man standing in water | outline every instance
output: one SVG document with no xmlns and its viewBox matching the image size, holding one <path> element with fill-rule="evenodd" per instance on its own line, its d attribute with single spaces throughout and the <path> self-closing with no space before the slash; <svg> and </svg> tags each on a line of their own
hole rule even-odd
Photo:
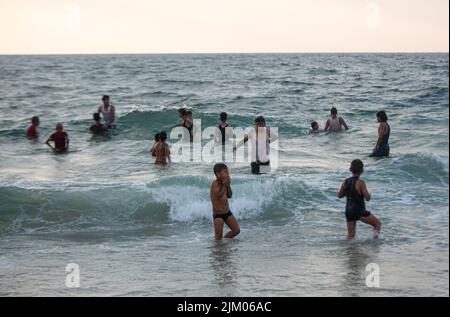
<svg viewBox="0 0 450 317">
<path fill-rule="evenodd" d="M 248 134 L 245 134 L 244 139 L 237 144 L 233 149 L 235 151 L 249 140 L 251 140 L 252 144 L 252 151 L 251 168 L 252 174 L 256 175 L 261 174 L 268 173 L 270 169 L 270 143 L 278 140 L 278 135 L 266 127 L 266 123 L 263 116 L 260 116 L 255 119 L 255 128 L 251 130 Z"/>
<path fill-rule="evenodd" d="M 372 154 L 369 156 L 374 157 L 384 157 L 389 156 L 390 148 L 389 143 L 390 131 L 390 127 L 388 123 L 388 117 L 385 111 L 381 111 L 377 113 L 377 120 L 379 124 L 378 133 L 378 139 L 375 147 Z"/>
<path fill-rule="evenodd" d="M 371 196 L 364 181 L 360 179 L 360 177 L 364 171 L 364 163 L 358 159 L 351 162 L 350 171 L 353 175 L 352 177 L 345 180 L 341 186 L 338 193 L 338 197 L 342 198 L 346 197 L 347 199 L 345 211 L 347 222 L 348 233 L 347 238 L 349 240 L 353 240 L 356 233 L 356 225 L 357 221 L 361 221 L 372 226 L 374 231 L 374 238 L 378 238 L 381 230 L 381 223 L 379 219 L 366 210 L 365 201 L 371 201 Z"/>
<path fill-rule="evenodd" d="M 67 153 L 69 149 L 69 138 L 68 134 L 64 131 L 64 128 L 62 123 L 58 123 L 56 126 L 56 132 L 51 135 L 47 140 L 45 143 L 46 144 L 56 153 Z M 51 145 L 50 142 L 54 142 L 54 146 Z"/>
<path fill-rule="evenodd" d="M 345 121 L 342 117 L 337 117 L 338 112 L 336 108 L 334 107 L 330 110 L 331 114 L 331 118 L 327 120 L 325 128 L 325 131 L 332 132 L 341 132 L 343 126 L 347 131 L 349 128 Z"/>
<path fill-rule="evenodd" d="M 233 238 L 240 234 L 240 228 L 238 223 L 232 212 L 230 210 L 228 200 L 232 198 L 231 179 L 229 175 L 229 171 L 226 165 L 222 163 L 214 165 L 214 173 L 216 177 L 211 186 L 210 195 L 213 211 L 215 238 L 217 240 L 222 240 L 223 236 L 223 228 L 225 223 L 231 230 L 225 236 L 225 238 Z"/>
<path fill-rule="evenodd" d="M 102 98 L 103 105 L 98 108 L 98 112 L 102 115 L 103 119 L 108 127 L 109 128 L 114 128 L 116 127 L 115 120 L 115 107 L 111 104 L 110 103 L 110 98 L 108 95 L 104 95 Z"/>
</svg>

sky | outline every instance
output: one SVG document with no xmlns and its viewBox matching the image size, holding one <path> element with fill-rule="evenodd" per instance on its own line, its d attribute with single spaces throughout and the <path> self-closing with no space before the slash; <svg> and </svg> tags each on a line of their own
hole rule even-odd
<svg viewBox="0 0 450 317">
<path fill-rule="evenodd" d="M 248 53 L 280 52 L 449 52 L 449 0 L 443 0 L 0 0 L 0 54 L 62 54 L 169 53 Z"/>
</svg>

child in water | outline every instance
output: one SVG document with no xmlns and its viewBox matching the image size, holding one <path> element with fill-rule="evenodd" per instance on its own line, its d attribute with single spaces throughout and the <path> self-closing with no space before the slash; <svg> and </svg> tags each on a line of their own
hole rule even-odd
<svg viewBox="0 0 450 317">
<path fill-rule="evenodd" d="M 159 137 L 157 142 L 156 142 L 152 148 L 152 155 L 156 158 L 155 163 L 156 165 L 165 166 L 171 163 L 170 152 L 169 145 L 166 143 L 167 135 L 165 131 L 161 132 L 155 136 L 155 142 L 158 136 Z"/>
<path fill-rule="evenodd" d="M 156 145 L 159 143 L 160 139 L 160 133 L 156 133 L 154 137 L 154 143 L 150 150 L 151 154 L 155 157 L 156 156 L 155 149 Z"/>
<path fill-rule="evenodd" d="M 315 121 L 314 120 L 311 124 L 311 128 L 309 134 L 317 134 L 321 132 L 319 124 Z"/>
<path fill-rule="evenodd" d="M 213 211 L 215 238 L 217 240 L 222 240 L 223 236 L 223 228 L 225 223 L 231 230 L 225 236 L 225 238 L 233 238 L 240 234 L 240 228 L 238 223 L 232 212 L 229 209 L 228 199 L 232 199 L 231 180 L 227 166 L 222 163 L 214 165 L 214 173 L 216 177 L 211 186 L 210 195 Z"/>
<path fill-rule="evenodd" d="M 364 171 L 364 163 L 360 160 L 355 160 L 351 162 L 350 171 L 352 172 L 353 176 L 345 180 L 341 186 L 338 195 L 339 198 L 347 197 L 346 208 L 346 214 L 348 233 L 347 240 L 353 240 L 356 233 L 356 225 L 357 221 L 361 221 L 372 226 L 374 230 L 374 238 L 378 238 L 381 230 L 381 221 L 365 209 L 365 201 L 371 201 L 371 196 L 364 181 L 360 179 L 360 177 Z"/>
<path fill-rule="evenodd" d="M 34 116 L 31 121 L 31 124 L 28 128 L 26 132 L 27 137 L 30 139 L 37 139 L 39 136 L 38 130 L 37 129 L 40 123 L 39 117 L 38 116 Z"/>
<path fill-rule="evenodd" d="M 64 153 L 68 152 L 69 148 L 69 139 L 68 135 L 64 130 L 63 124 L 59 123 L 56 126 L 56 132 L 51 135 L 45 143 L 46 144 L 51 148 L 52 148 L 54 152 L 59 153 Z M 51 145 L 50 142 L 54 142 L 54 146 Z"/>
</svg>

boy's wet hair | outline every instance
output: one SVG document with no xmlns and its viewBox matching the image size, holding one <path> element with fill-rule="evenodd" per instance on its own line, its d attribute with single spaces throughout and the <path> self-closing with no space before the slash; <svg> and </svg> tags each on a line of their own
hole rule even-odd
<svg viewBox="0 0 450 317">
<path fill-rule="evenodd" d="M 332 107 L 330 111 L 332 115 L 337 115 L 338 112 L 337 109 L 338 108 Z"/>
<path fill-rule="evenodd" d="M 39 117 L 37 116 L 33 116 L 31 120 L 32 123 L 35 124 L 39 123 Z"/>
<path fill-rule="evenodd" d="M 358 159 L 351 161 L 350 171 L 355 174 L 362 174 L 364 170 L 364 165 L 362 161 Z"/>
<path fill-rule="evenodd" d="M 102 100 L 102 101 L 109 100 L 110 99 L 109 95 L 103 95 Z"/>
<path fill-rule="evenodd" d="M 227 113 L 226 112 L 222 112 L 220 115 L 220 120 L 222 121 L 226 121 L 227 119 Z"/>
<path fill-rule="evenodd" d="M 265 118 L 263 116 L 259 116 L 255 119 L 255 123 L 264 123 L 265 125 Z"/>
<path fill-rule="evenodd" d="M 386 122 L 388 121 L 388 117 L 385 111 L 379 111 L 376 116 L 380 119 L 381 122 Z"/>
<path fill-rule="evenodd" d="M 181 108 L 177 111 L 182 115 L 183 115 L 183 116 L 188 114 L 186 109 L 185 108 Z"/>
<path fill-rule="evenodd" d="M 165 131 L 161 131 L 159 134 L 159 139 L 164 142 L 167 140 L 167 133 Z"/>
<path fill-rule="evenodd" d="M 221 171 L 225 169 L 229 169 L 228 168 L 224 163 L 218 163 L 214 166 L 213 170 L 215 175 Z"/>
<path fill-rule="evenodd" d="M 160 133 L 159 132 L 155 134 L 154 139 L 155 141 L 159 141 L 161 138 L 160 137 Z"/>
<path fill-rule="evenodd" d="M 314 129 L 317 125 L 318 127 L 318 123 L 315 121 L 314 120 L 311 124 L 311 128 Z"/>
<path fill-rule="evenodd" d="M 93 120 L 98 122 L 99 120 L 100 122 L 100 114 L 98 113 L 94 113 L 93 116 Z"/>
</svg>

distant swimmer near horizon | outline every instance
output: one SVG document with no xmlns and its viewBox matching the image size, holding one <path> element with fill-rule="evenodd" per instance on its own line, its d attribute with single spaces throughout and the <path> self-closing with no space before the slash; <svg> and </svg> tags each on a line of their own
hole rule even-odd
<svg viewBox="0 0 450 317">
<path fill-rule="evenodd" d="M 47 145 L 56 153 L 67 153 L 69 150 L 69 138 L 68 134 L 64 131 L 64 128 L 62 123 L 58 123 L 56 126 L 56 132 L 54 133 L 49 137 L 45 143 Z M 54 146 L 51 145 L 50 142 L 54 142 Z"/>
<path fill-rule="evenodd" d="M 98 108 L 98 112 L 102 115 L 104 121 L 108 128 L 116 128 L 115 117 L 116 108 L 110 103 L 110 98 L 108 95 L 104 95 L 102 98 L 103 105 Z"/>
<path fill-rule="evenodd" d="M 33 116 L 31 120 L 31 124 L 28 128 L 26 132 L 26 135 L 28 139 L 37 139 L 39 136 L 38 129 L 37 129 L 40 124 L 40 121 L 38 116 Z"/>
<path fill-rule="evenodd" d="M 343 126 L 347 131 L 349 128 L 347 124 L 343 118 L 337 116 L 338 112 L 336 108 L 334 107 L 330 110 L 331 116 L 327 121 L 325 127 L 325 131 L 332 132 L 341 132 Z"/>
<path fill-rule="evenodd" d="M 388 121 L 388 117 L 385 111 L 381 111 L 377 113 L 377 120 L 380 124 L 378 130 L 378 139 L 375 147 L 370 157 L 385 157 L 389 156 L 390 150 L 389 139 L 391 130 L 390 125 L 386 122 Z"/>
<path fill-rule="evenodd" d="M 211 186 L 210 195 L 213 211 L 215 239 L 218 240 L 223 240 L 223 228 L 225 223 L 231 229 L 225 236 L 227 239 L 235 237 L 240 234 L 240 227 L 235 217 L 229 207 L 228 199 L 231 199 L 233 194 L 231 188 L 231 180 L 228 168 L 224 163 L 219 163 L 215 165 L 213 170 L 216 177 Z"/>
<path fill-rule="evenodd" d="M 278 140 L 278 135 L 266 127 L 266 123 L 263 116 L 260 116 L 255 119 L 255 127 L 249 133 L 245 135 L 243 140 L 238 143 L 232 150 L 235 151 L 249 140 L 253 141 L 252 142 L 251 159 L 251 168 L 252 174 L 258 175 L 261 174 L 268 173 L 270 169 L 270 143 Z"/>
<path fill-rule="evenodd" d="M 350 170 L 354 176 L 345 180 L 342 184 L 337 197 L 342 198 L 347 197 L 345 212 L 347 221 L 348 234 L 346 239 L 353 240 L 356 234 L 356 225 L 357 221 L 361 221 L 372 226 L 374 231 L 374 238 L 378 238 L 381 230 L 381 222 L 376 217 L 366 210 L 365 201 L 371 201 L 371 196 L 364 181 L 360 179 L 360 177 L 364 171 L 364 165 L 362 161 L 357 159 L 351 162 Z"/>
</svg>

